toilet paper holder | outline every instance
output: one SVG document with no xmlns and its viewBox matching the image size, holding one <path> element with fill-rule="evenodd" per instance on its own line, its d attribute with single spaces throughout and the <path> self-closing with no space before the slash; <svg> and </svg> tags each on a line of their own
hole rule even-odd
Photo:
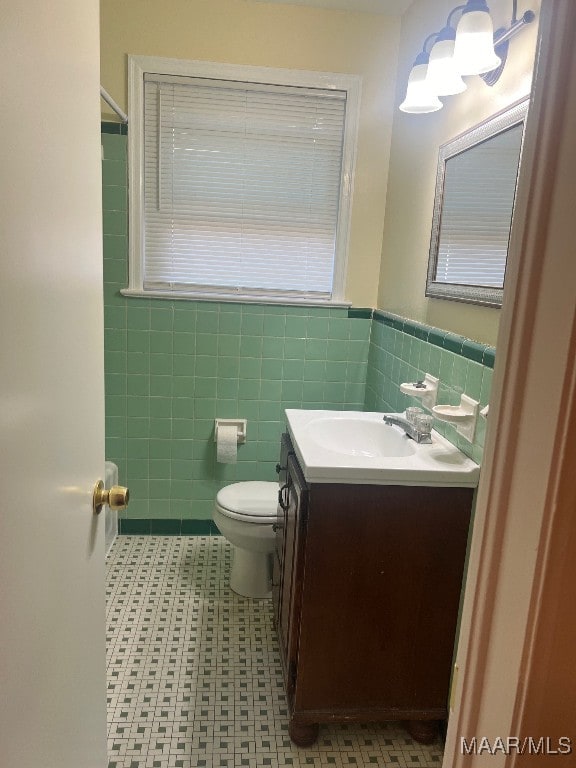
<svg viewBox="0 0 576 768">
<path fill-rule="evenodd" d="M 235 426 L 237 429 L 237 439 L 238 443 L 245 443 L 246 439 L 247 419 L 230 419 L 218 418 L 215 419 L 214 434 L 214 442 L 217 442 L 218 438 L 218 430 L 220 426 L 225 427 Z"/>
</svg>

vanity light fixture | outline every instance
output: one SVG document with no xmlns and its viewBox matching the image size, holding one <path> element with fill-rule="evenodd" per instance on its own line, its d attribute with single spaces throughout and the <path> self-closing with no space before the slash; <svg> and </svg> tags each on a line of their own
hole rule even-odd
<svg viewBox="0 0 576 768">
<path fill-rule="evenodd" d="M 510 38 L 526 25 L 535 20 L 535 13 L 529 9 L 519 19 L 517 13 L 517 0 L 513 0 L 512 18 L 509 28 L 500 28 L 494 35 L 492 19 L 486 0 L 467 0 L 466 4 L 457 6 L 449 13 L 445 26 L 439 31 L 428 36 L 424 42 L 422 51 L 415 60 L 409 77 L 406 97 L 400 106 L 400 110 L 411 113 L 424 113 L 436 111 L 443 106 L 438 97 L 452 95 L 463 92 L 467 87 L 462 76 L 479 75 L 489 85 L 493 85 L 498 81 L 506 62 Z M 460 18 L 456 27 L 453 26 L 453 18 L 459 14 Z M 430 50 L 426 49 L 431 40 L 435 40 Z"/>
</svg>

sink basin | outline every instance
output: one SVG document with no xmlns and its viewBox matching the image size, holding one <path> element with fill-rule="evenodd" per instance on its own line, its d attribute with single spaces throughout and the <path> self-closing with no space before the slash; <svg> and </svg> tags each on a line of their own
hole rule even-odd
<svg viewBox="0 0 576 768">
<path fill-rule="evenodd" d="M 374 421 L 343 416 L 330 416 L 332 417 L 314 419 L 309 422 L 306 429 L 311 440 L 323 449 L 349 456 L 372 458 L 383 457 L 404 457 L 413 455 L 415 451 L 414 442 L 393 427 L 384 424 L 382 420 Z"/>
<path fill-rule="evenodd" d="M 419 444 L 409 438 L 400 427 L 383 424 L 383 413 L 350 411 L 303 410 L 287 409 L 286 414 L 289 433 L 306 480 L 311 483 L 351 483 L 393 485 L 411 485 L 475 487 L 478 483 L 479 466 L 433 429 L 431 444 Z"/>
</svg>

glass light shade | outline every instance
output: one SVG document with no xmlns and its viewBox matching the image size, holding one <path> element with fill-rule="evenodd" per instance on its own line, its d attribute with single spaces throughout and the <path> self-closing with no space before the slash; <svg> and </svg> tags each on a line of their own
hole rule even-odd
<svg viewBox="0 0 576 768">
<path fill-rule="evenodd" d="M 493 26 L 490 14 L 485 11 L 473 11 L 463 14 L 457 27 L 454 51 L 454 61 L 456 68 L 461 75 L 474 75 L 481 74 L 491 71 L 499 66 L 501 61 L 494 51 L 493 36 Z"/>
<path fill-rule="evenodd" d="M 437 97 L 435 93 L 431 90 L 427 80 L 427 64 L 416 64 L 411 70 L 408 82 L 406 95 L 405 99 L 400 106 L 400 110 L 409 113 L 427 113 L 436 111 L 442 108 L 442 103 Z"/>
<path fill-rule="evenodd" d="M 467 86 L 454 65 L 454 40 L 447 39 L 436 42 L 430 53 L 427 75 L 427 80 L 431 90 L 439 96 L 444 96 L 458 94 L 466 90 Z"/>
</svg>

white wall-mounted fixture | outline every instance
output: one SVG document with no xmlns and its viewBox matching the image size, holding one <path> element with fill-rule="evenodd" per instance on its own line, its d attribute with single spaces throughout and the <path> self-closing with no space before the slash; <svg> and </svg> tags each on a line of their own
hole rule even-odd
<svg viewBox="0 0 576 768">
<path fill-rule="evenodd" d="M 218 442 L 218 431 L 220 427 L 236 427 L 237 431 L 237 443 L 246 443 L 247 419 L 233 419 L 217 418 L 215 419 L 214 436 L 214 442 Z"/>
<path fill-rule="evenodd" d="M 429 410 L 432 410 L 436 402 L 439 382 L 439 379 L 427 373 L 422 381 L 413 383 L 402 383 L 400 386 L 400 391 L 405 394 L 418 398 L 422 401 L 422 405 Z"/>
<path fill-rule="evenodd" d="M 437 419 L 455 424 L 457 433 L 461 435 L 470 442 L 473 442 L 476 428 L 479 408 L 479 402 L 462 393 L 460 406 L 446 405 L 437 405 L 432 408 L 432 413 Z"/>
<path fill-rule="evenodd" d="M 461 76 L 479 75 L 490 87 L 498 81 L 506 62 L 510 38 L 526 25 L 535 20 L 535 13 L 528 9 L 519 19 L 517 13 L 517 0 L 513 0 L 512 16 L 509 28 L 499 28 L 494 35 L 492 19 L 486 0 L 468 0 L 465 4 L 457 6 L 451 11 L 442 30 L 429 35 L 424 42 L 422 50 L 415 61 L 409 77 L 406 97 L 399 109 L 409 113 L 424 113 L 436 111 L 443 106 L 438 97 L 461 93 L 467 87 Z M 458 25 L 454 28 L 453 19 L 460 14 Z M 435 41 L 430 50 L 426 48 L 433 39 Z"/>
<path fill-rule="evenodd" d="M 489 410 L 489 405 L 488 403 L 481 411 L 480 409 L 480 414 L 483 418 L 487 419 L 488 418 Z"/>
</svg>

